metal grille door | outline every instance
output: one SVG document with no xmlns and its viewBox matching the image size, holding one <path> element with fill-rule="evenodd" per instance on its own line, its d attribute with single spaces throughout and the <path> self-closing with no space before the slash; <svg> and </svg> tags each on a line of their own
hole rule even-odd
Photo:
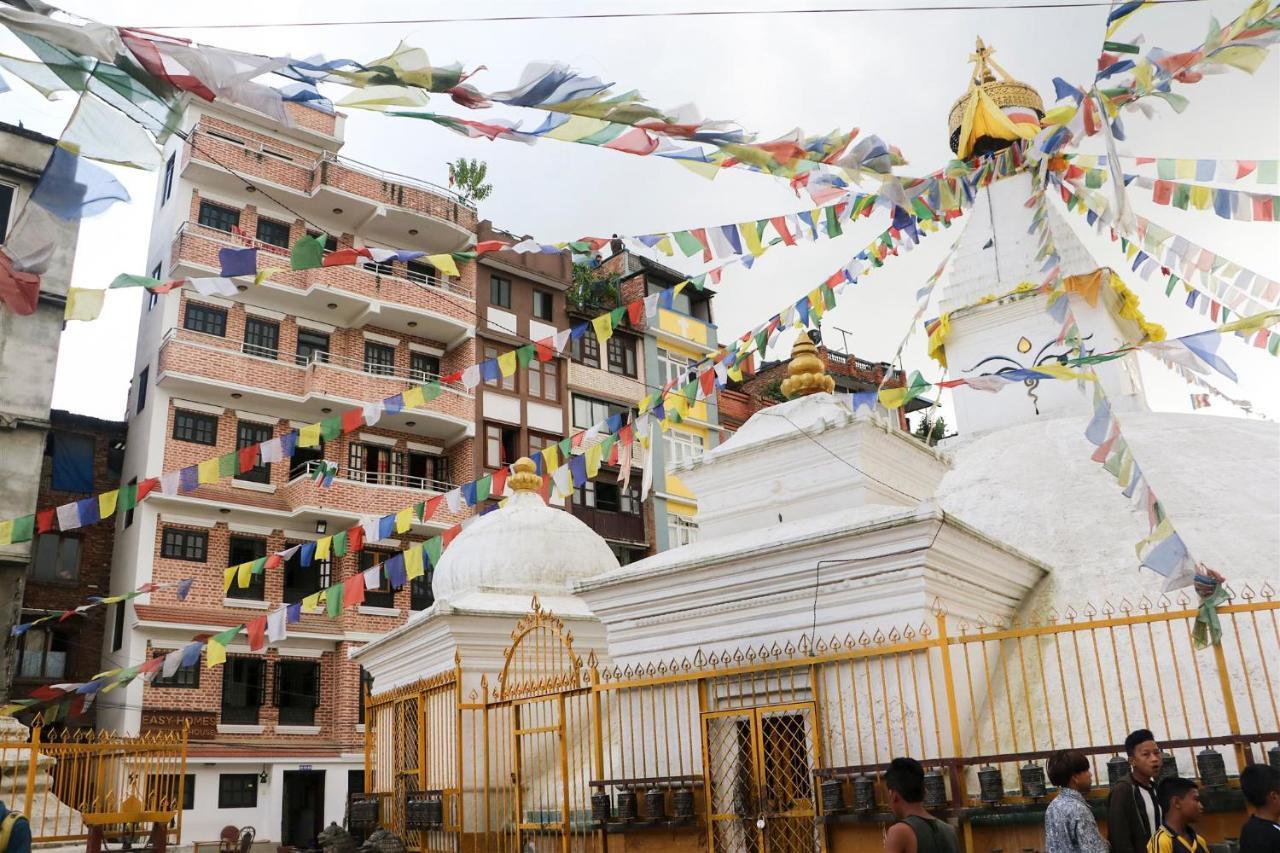
<svg viewBox="0 0 1280 853">
<path fill-rule="evenodd" d="M 569 850 L 568 779 L 565 743 L 563 697 L 558 694 L 550 698 L 521 702 L 514 704 L 515 722 L 514 735 L 518 828 L 517 847 L 524 853 L 552 853 Z"/>
</svg>

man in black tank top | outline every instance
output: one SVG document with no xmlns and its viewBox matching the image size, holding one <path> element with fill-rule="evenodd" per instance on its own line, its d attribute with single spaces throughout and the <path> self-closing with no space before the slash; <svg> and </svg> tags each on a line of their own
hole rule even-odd
<svg viewBox="0 0 1280 853">
<path fill-rule="evenodd" d="M 904 757 L 893 759 L 884 777 L 889 799 L 889 806 L 898 822 L 890 825 L 885 838 L 885 853 L 959 853 L 960 848 L 954 828 L 946 822 L 933 817 L 922 805 L 924 797 L 924 771 L 922 765 L 914 759 Z"/>
</svg>

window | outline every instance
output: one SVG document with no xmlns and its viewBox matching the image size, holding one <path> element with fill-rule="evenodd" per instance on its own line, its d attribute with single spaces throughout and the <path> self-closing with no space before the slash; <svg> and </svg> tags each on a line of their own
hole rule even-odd
<svg viewBox="0 0 1280 853">
<path fill-rule="evenodd" d="M 331 563 L 329 559 L 321 560 L 313 559 L 309 566 L 302 566 L 301 549 L 285 562 L 283 585 L 283 600 L 290 602 L 297 601 L 330 585 Z"/>
<path fill-rule="evenodd" d="M 161 261 L 151 270 L 151 278 L 158 280 L 162 279 L 163 271 L 163 263 Z"/>
<path fill-rule="evenodd" d="M 152 682 L 153 687 L 180 689 L 198 689 L 200 685 L 200 672 L 202 667 L 197 665 L 189 667 L 179 667 L 172 676 L 165 677 L 162 673 L 158 673 Z"/>
<path fill-rule="evenodd" d="M 147 312 L 151 311 L 158 304 L 159 294 L 152 290 L 147 291 Z"/>
<path fill-rule="evenodd" d="M 237 421 L 236 446 L 238 450 L 272 439 L 273 430 L 271 426 L 248 421 Z M 248 471 L 236 473 L 235 479 L 266 484 L 270 482 L 270 463 L 260 462 Z"/>
<path fill-rule="evenodd" d="M 619 483 L 599 479 L 587 481 L 574 492 L 573 501 L 575 505 L 595 508 L 602 511 L 620 513 L 639 516 L 641 512 L 641 505 L 638 486 L 630 483 L 625 491 Z"/>
<path fill-rule="evenodd" d="M 149 381 L 149 367 L 144 367 L 142 371 L 139 375 L 138 383 L 136 409 L 136 414 L 141 414 L 145 406 Z"/>
<path fill-rule="evenodd" d="M 532 301 L 532 315 L 537 319 L 549 322 L 553 319 L 554 297 L 552 292 L 534 289 Z"/>
<path fill-rule="evenodd" d="M 239 226 L 240 211 L 202 200 L 200 204 L 198 215 L 198 223 L 202 226 L 230 233 Z"/>
<path fill-rule="evenodd" d="M 296 364 L 303 365 L 313 362 L 323 363 L 328 361 L 330 342 L 329 334 L 299 326 L 297 334 Z"/>
<path fill-rule="evenodd" d="M 574 428 L 588 428 L 601 422 L 614 414 L 625 413 L 630 410 L 626 406 L 592 398 L 574 394 L 572 418 Z"/>
<path fill-rule="evenodd" d="M 572 340 L 570 350 L 572 360 L 591 367 L 600 367 L 599 341 L 592 331 L 589 330 L 580 337 Z"/>
<path fill-rule="evenodd" d="M 542 450 L 554 444 L 558 444 L 561 439 L 561 437 L 530 431 L 528 440 L 529 446 L 529 455 L 532 456 Z"/>
<path fill-rule="evenodd" d="M 311 447 L 297 447 L 290 461 L 291 466 L 289 474 L 289 480 L 309 474 L 312 469 L 311 463 L 325 460 L 324 440 L 321 438 L 318 445 Z"/>
<path fill-rule="evenodd" d="M 269 219 L 259 218 L 257 222 L 256 233 L 257 241 L 279 247 L 288 248 L 290 239 L 290 225 Z"/>
<path fill-rule="evenodd" d="M 216 445 L 218 420 L 216 415 L 201 414 L 182 410 L 176 410 L 174 420 L 173 439 L 208 445 Z"/>
<path fill-rule="evenodd" d="M 417 382 L 424 382 L 438 378 L 441 374 L 439 357 L 422 352 L 410 351 L 410 378 Z"/>
<path fill-rule="evenodd" d="M 558 403 L 559 397 L 559 387 L 558 362 L 554 359 L 543 362 L 535 358 L 529 362 L 527 373 L 528 391 L 530 397 Z"/>
<path fill-rule="evenodd" d="M 319 703 L 320 691 L 320 665 L 317 661 L 280 660 L 275 663 L 275 704 L 278 708 L 280 725 L 312 726 L 315 721 L 315 710 Z"/>
<path fill-rule="evenodd" d="M 36 541 L 32 561 L 28 569 L 28 576 L 34 581 L 67 584 L 73 584 L 78 581 L 81 543 L 80 538 L 52 533 L 39 534 Z"/>
<path fill-rule="evenodd" d="M 196 302 L 187 302 L 184 317 L 184 328 L 193 331 L 224 337 L 226 333 L 227 310 Z"/>
<path fill-rule="evenodd" d="M 376 261 L 367 260 L 362 262 L 363 268 L 372 272 L 378 275 L 389 276 L 394 275 L 394 262 L 389 260 L 380 262 Z"/>
<path fill-rule="evenodd" d="M 487 467 L 496 469 L 515 461 L 519 456 L 518 444 L 519 440 L 519 429 L 496 424 L 488 423 L 485 426 L 485 463 Z"/>
<path fill-rule="evenodd" d="M 676 385 L 686 384 L 689 380 L 689 369 L 692 364 L 691 360 L 683 356 L 673 354 L 659 347 L 656 354 L 659 374 L 658 378 L 664 386 L 669 384 Z"/>
<path fill-rule="evenodd" d="M 364 605 L 371 607 L 395 608 L 395 593 L 385 575 L 385 571 L 379 571 L 380 585 L 375 589 L 365 589 Z M 390 557 L 389 553 L 367 548 L 358 554 L 358 567 L 361 572 L 371 568 Z"/>
<path fill-rule="evenodd" d="M 308 230 L 307 233 L 309 237 L 316 238 L 324 237 L 324 246 L 323 248 L 325 252 L 332 252 L 338 249 L 337 237 L 333 235 L 322 235 L 319 231 Z"/>
<path fill-rule="evenodd" d="M 122 648 L 125 626 L 125 610 L 127 602 L 117 602 L 114 606 L 114 619 L 112 641 L 112 651 L 118 651 Z"/>
<path fill-rule="evenodd" d="M 246 774 L 219 774 L 218 808 L 255 808 L 257 804 L 257 795 L 258 775 L 253 773 Z"/>
<path fill-rule="evenodd" d="M 149 774 L 147 778 L 147 802 L 154 805 L 157 810 L 168 811 L 179 807 L 179 791 L 181 787 L 181 810 L 194 810 L 195 774 Z"/>
<path fill-rule="evenodd" d="M 492 305 L 509 309 L 511 308 L 511 281 L 495 275 L 491 276 L 490 301 Z"/>
<path fill-rule="evenodd" d="M 410 584 L 410 610 L 419 611 L 427 609 L 434 603 L 434 598 L 431 583 L 432 572 L 428 570 L 425 574 L 413 579 Z"/>
<path fill-rule="evenodd" d="M 131 507 L 125 511 L 124 520 L 124 527 L 129 528 L 133 524 L 135 512 L 135 508 Z M 136 489 L 138 482 L 138 477 L 132 477 L 129 482 L 128 485 L 133 488 L 133 492 L 136 496 Z"/>
<path fill-rule="evenodd" d="M 666 469 L 671 470 L 676 466 L 693 462 L 701 459 L 705 446 L 705 441 L 702 435 L 673 430 L 664 434 L 666 454 Z"/>
<path fill-rule="evenodd" d="M 607 356 L 609 372 L 615 373 L 634 378 L 637 374 L 635 340 L 627 336 L 621 335 L 613 335 L 607 342 Z"/>
<path fill-rule="evenodd" d="M 175 171 L 176 151 L 171 154 L 166 163 L 162 187 L 161 208 L 168 200 L 172 194 L 173 184 Z"/>
<path fill-rule="evenodd" d="M 359 670 L 359 691 L 358 724 L 365 724 L 365 700 L 371 693 L 374 681 L 373 676 L 369 674 L 362 665 Z M 361 772 L 359 777 L 361 784 L 360 789 L 349 790 L 349 793 L 357 792 L 363 788 L 363 773 Z"/>
<path fill-rule="evenodd" d="M 512 375 L 495 379 L 486 380 L 484 384 L 489 387 L 499 388 L 504 391 L 513 392 L 517 391 L 516 378 L 516 373 L 513 372 Z M 490 345 L 486 345 L 483 350 L 485 359 L 495 359 L 499 356 L 499 352 L 496 346 Z"/>
<path fill-rule="evenodd" d="M 206 562 L 208 532 L 176 528 L 164 528 L 162 536 L 162 542 L 161 557 L 196 562 Z"/>
<path fill-rule="evenodd" d="M 0 183 L 0 243 L 6 242 L 8 235 L 8 229 L 10 222 L 15 195 L 15 187 L 11 185 Z"/>
<path fill-rule="evenodd" d="M 696 541 L 698 537 L 698 525 L 694 522 L 680 516 L 668 515 L 668 547 L 677 547 L 690 544 Z"/>
<path fill-rule="evenodd" d="M 228 566 L 236 566 L 259 559 L 266 556 L 267 544 L 264 539 L 232 535 L 229 540 L 228 559 Z M 252 574 L 248 586 L 241 588 L 237 580 L 233 580 L 230 587 L 225 592 L 226 598 L 259 601 L 264 600 L 265 571 Z"/>
<path fill-rule="evenodd" d="M 47 626 L 38 626 L 28 630 L 17 638 L 18 658 L 14 677 L 20 679 L 58 681 L 66 678 L 69 643 L 67 635 Z"/>
<path fill-rule="evenodd" d="M 221 705 L 221 723 L 257 725 L 259 717 L 259 709 L 263 703 L 265 691 L 264 674 L 265 663 L 261 658 L 239 657 L 229 657 L 224 664 Z"/>
<path fill-rule="evenodd" d="M 409 280 L 422 284 L 435 284 L 439 283 L 439 275 L 436 269 L 432 265 L 416 261 L 408 261 L 406 264 L 407 271 L 406 276 Z"/>
<path fill-rule="evenodd" d="M 249 355 L 272 359 L 278 358 L 279 333 L 279 324 L 251 316 L 246 318 L 243 352 Z"/>
<path fill-rule="evenodd" d="M 365 372 L 375 375 L 381 375 L 390 376 L 395 374 L 395 347 L 371 341 L 365 341 L 365 347 L 364 366 Z"/>
<path fill-rule="evenodd" d="M 448 462 L 447 457 L 425 453 L 410 451 L 407 455 L 407 464 L 408 486 L 417 489 L 436 488 L 438 484 L 444 484 L 448 482 Z"/>
<path fill-rule="evenodd" d="M 395 484 L 403 474 L 404 461 L 404 453 L 386 446 L 354 442 L 348 445 L 348 476 L 356 481 L 384 484 Z"/>
<path fill-rule="evenodd" d="M 51 473 L 51 486 L 54 490 L 83 493 L 92 493 L 94 489 L 94 466 L 95 442 L 93 436 L 57 431 L 50 434 L 45 448 L 52 448 Z"/>
</svg>

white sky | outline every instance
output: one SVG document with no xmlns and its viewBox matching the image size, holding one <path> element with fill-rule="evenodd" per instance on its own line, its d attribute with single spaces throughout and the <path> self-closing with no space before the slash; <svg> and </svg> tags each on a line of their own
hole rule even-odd
<svg viewBox="0 0 1280 853">
<path fill-rule="evenodd" d="M 1083 84 L 1092 77 L 1106 8 L 1059 8 L 623 20 L 596 20 L 171 31 L 206 43 L 275 55 L 346 57 L 363 60 L 385 55 L 402 39 L 427 50 L 436 64 L 487 65 L 472 81 L 483 91 L 513 86 L 529 61 L 560 60 L 644 95 L 663 108 L 694 102 L 704 116 L 736 120 L 766 140 L 798 126 L 811 133 L 856 126 L 901 147 L 913 174 L 928 173 L 948 160 L 946 112 L 962 91 L 976 34 L 997 48 L 996 61 L 1052 101 L 1052 76 Z M 445 184 L 447 162 L 463 155 L 487 160 L 495 191 L 480 210 L 501 227 L 551 243 L 587 235 L 638 234 L 752 219 L 806 208 L 782 180 L 733 170 L 707 182 L 673 163 L 546 139 L 534 146 L 463 138 L 427 123 L 351 110 L 343 154 L 385 168 Z M 1280 159 L 1280 60 L 1273 54 L 1253 78 L 1235 71 L 1182 89 L 1192 103 L 1180 116 L 1160 104 L 1156 120 L 1128 115 L 1122 153 L 1151 156 Z M 65 0 L 67 10 L 119 25 L 274 22 L 685 9 L 687 4 L 671 2 L 470 2 L 465 4 L 372 2 L 177 3 Z M 722 339 L 739 334 L 813 288 L 886 227 L 882 217 L 872 217 L 835 240 L 772 250 L 750 270 L 727 271 L 713 306 Z M 122 417 L 129 382 L 141 292 L 112 293 L 98 322 L 70 324 L 62 339 L 53 406 L 109 418 Z M 914 291 L 938 263 L 952 239 L 944 232 L 851 288 L 823 327 L 830 343 L 840 344 L 839 327 L 849 332 L 849 350 L 872 361 L 890 358 L 911 318 Z M 143 273 L 155 175 L 116 168 L 135 200 L 82 223 L 73 284 L 102 288 L 119 272 Z M 1152 207 L 1149 201 L 1137 210 L 1195 242 L 1273 278 L 1280 278 L 1280 237 L 1276 224 L 1223 222 L 1210 213 Z M 1201 42 L 1211 13 L 1225 23 L 1246 6 L 1245 0 L 1209 0 L 1145 10 L 1120 32 L 1169 49 L 1186 49 Z M 1241 374 L 1240 386 L 1220 385 L 1229 395 L 1250 400 L 1273 419 L 1280 418 L 1280 362 L 1231 338 L 1219 351 Z M 13 79 L 12 92 L 0 96 L 0 117 L 58 136 L 72 102 L 46 102 Z M 1210 323 L 1132 274 L 1126 278 L 1150 318 L 1166 325 L 1171 336 L 1202 330 Z M 1154 362 L 1143 361 L 1149 399 L 1157 410 L 1189 411 L 1192 388 Z M 468 111 L 437 95 L 429 108 L 473 118 L 499 114 L 536 126 L 542 114 L 517 110 Z M 924 335 L 918 329 L 905 353 L 905 365 L 936 379 L 938 367 L 924 355 Z M 703 0 L 694 8 L 777 8 L 777 0 Z M 1087 235 L 1100 263 L 1122 266 L 1118 253 Z M 0 50 L 27 55 L 9 33 L 0 31 Z M 1231 406 L 1215 401 L 1211 414 L 1238 415 Z M 1095 140 L 1085 151 L 1103 153 Z"/>
</svg>

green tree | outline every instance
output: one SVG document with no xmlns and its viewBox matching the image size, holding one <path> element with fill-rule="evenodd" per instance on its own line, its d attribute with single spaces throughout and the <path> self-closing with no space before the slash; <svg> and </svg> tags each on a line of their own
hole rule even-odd
<svg viewBox="0 0 1280 853">
<path fill-rule="evenodd" d="M 930 446 L 935 445 L 946 433 L 946 426 L 945 419 L 941 415 L 931 422 L 927 416 L 923 415 L 914 432 L 915 436 Z"/>
<path fill-rule="evenodd" d="M 487 163 L 475 159 L 459 158 L 459 160 L 448 164 L 450 186 L 454 188 L 464 203 L 471 204 L 482 201 L 490 195 L 493 188 L 491 184 L 485 182 L 487 175 Z"/>
<path fill-rule="evenodd" d="M 620 274 L 599 275 L 585 263 L 579 263 L 573 265 L 573 283 L 566 295 L 569 301 L 580 310 L 595 310 L 599 311 L 610 310 L 617 306 L 619 292 Z"/>
</svg>

